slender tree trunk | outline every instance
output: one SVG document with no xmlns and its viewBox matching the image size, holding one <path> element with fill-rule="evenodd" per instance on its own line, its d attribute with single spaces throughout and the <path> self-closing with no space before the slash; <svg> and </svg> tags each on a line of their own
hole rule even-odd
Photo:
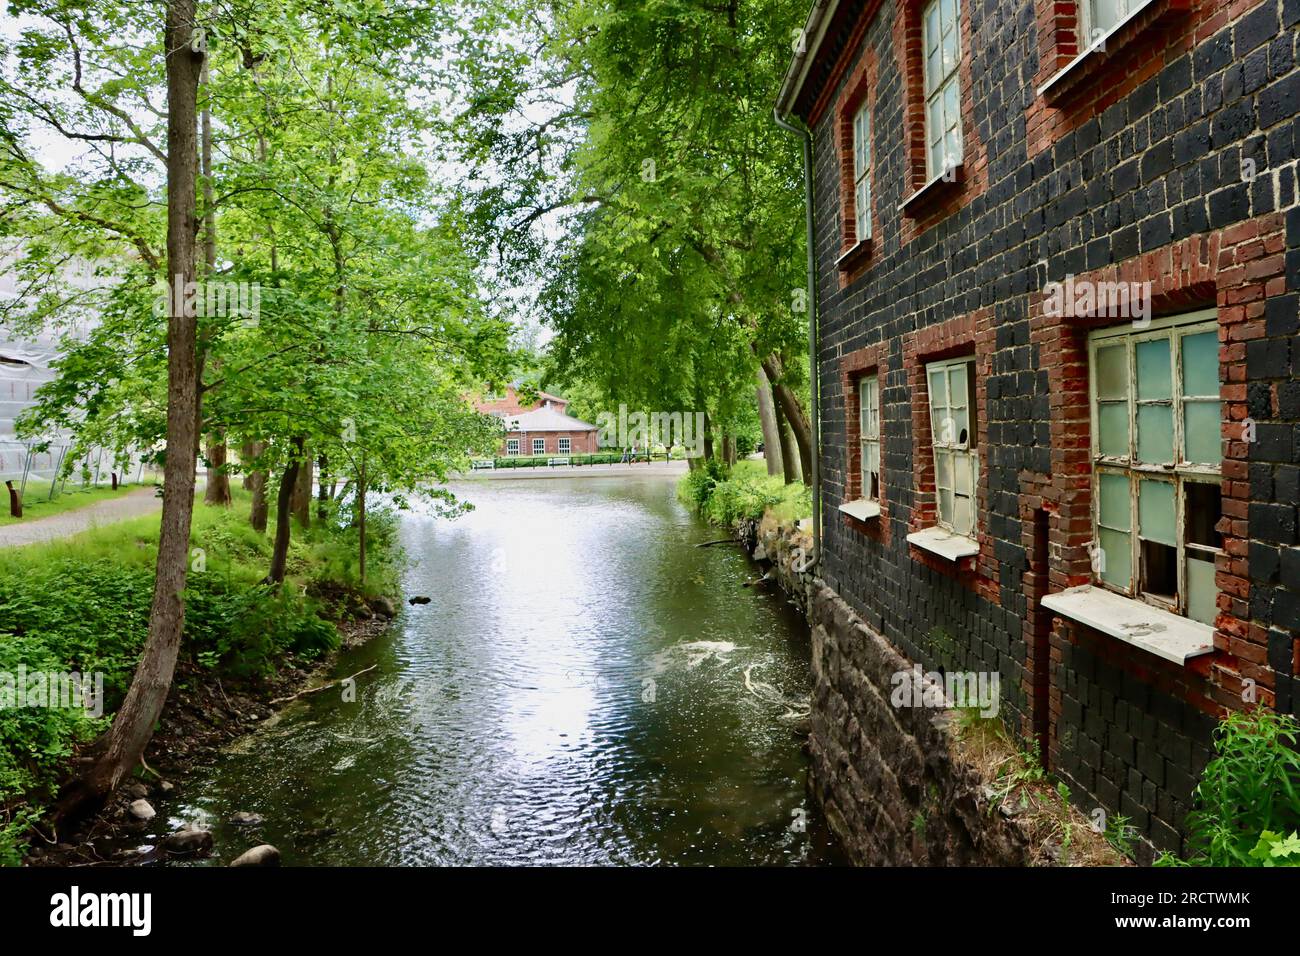
<svg viewBox="0 0 1300 956">
<path fill-rule="evenodd" d="M 204 276 L 210 279 L 216 268 L 216 219 L 212 172 L 212 127 L 209 97 L 206 96 L 200 118 L 201 140 L 201 186 L 204 205 L 203 226 Z M 210 436 L 206 456 L 208 463 L 204 500 L 207 504 L 228 507 L 233 503 L 228 473 L 223 468 L 227 460 L 227 450 L 223 433 L 219 431 Z M 208 65 L 205 59 L 200 76 L 200 85 L 206 89 L 208 83 Z M 214 360 L 214 374 L 218 366 Z"/>
<path fill-rule="evenodd" d="M 808 419 L 797 394 L 782 382 L 783 367 L 780 358 L 775 355 L 770 355 L 762 360 L 763 369 L 773 386 L 774 397 L 782 412 L 793 434 L 798 450 L 801 470 L 804 483 L 811 484 L 812 464 L 812 448 L 811 429 Z"/>
<path fill-rule="evenodd" d="M 172 294 L 167 329 L 168 367 L 167 441 L 159 543 L 148 636 L 130 686 L 105 738 L 98 743 L 98 758 L 87 774 L 72 782 L 60 796 L 55 815 L 59 821 L 77 817 L 99 806 L 140 761 L 167 699 L 179 651 L 185 612 L 183 597 L 188 572 L 189 542 L 195 487 L 195 455 L 198 438 L 196 415 L 199 392 L 196 317 L 185 314 L 184 296 Z M 202 56 L 191 51 L 192 31 L 196 18 L 195 0 L 168 0 L 165 17 L 166 70 L 168 91 L 167 232 L 168 280 L 174 291 L 195 280 L 196 211 L 195 207 L 197 91 Z"/>
<path fill-rule="evenodd" d="M 328 511 L 328 504 L 331 499 L 329 488 L 329 465 L 328 456 L 321 454 L 318 461 L 319 471 L 319 485 L 317 499 L 317 519 L 323 522 L 327 519 Z"/>
<path fill-rule="evenodd" d="M 244 473 L 243 486 L 252 493 L 252 503 L 250 513 L 250 524 L 256 531 L 265 532 L 267 526 L 268 508 L 266 496 L 267 474 L 265 470 L 249 470 Z M 241 449 L 241 462 L 247 470 L 247 464 L 266 452 L 265 442 L 245 442 Z"/>
<path fill-rule="evenodd" d="M 758 366 L 756 370 L 756 400 L 764 444 L 764 454 L 768 476 L 775 476 L 783 473 L 782 449 L 776 423 L 774 403 L 770 387 L 762 367 Z"/>
<path fill-rule="evenodd" d="M 737 456 L 735 440 L 734 436 L 724 432 L 722 438 L 723 458 L 728 467 L 734 466 Z"/>
<path fill-rule="evenodd" d="M 360 580 L 363 585 L 366 579 L 367 536 L 366 521 L 367 516 L 366 509 L 367 483 L 364 452 L 363 454 L 357 478 L 357 498 L 359 538 L 359 574 Z"/>
<path fill-rule="evenodd" d="M 711 417 L 706 411 L 705 416 L 704 447 L 704 456 L 706 460 L 712 460 L 714 456 L 713 427 L 713 422 Z"/>
<path fill-rule="evenodd" d="M 208 460 L 207 481 L 204 498 L 206 504 L 229 507 L 233 502 L 228 473 L 223 469 L 227 462 L 227 446 L 218 433 L 210 442 L 205 456 Z"/>
<path fill-rule="evenodd" d="M 800 480 L 800 460 L 791 430 L 788 425 L 780 403 L 774 403 L 774 417 L 778 443 L 778 456 L 783 464 L 783 476 L 785 484 L 790 484 Z"/>
<path fill-rule="evenodd" d="M 303 438 L 295 438 L 290 462 L 282 475 L 277 497 L 276 525 L 271 564 L 264 582 L 277 585 L 283 582 L 286 570 L 287 554 L 291 538 L 291 502 L 302 462 L 303 448 Z"/>
<path fill-rule="evenodd" d="M 313 475 L 313 461 L 307 453 L 300 448 L 303 456 L 297 474 L 297 481 L 294 487 L 291 502 L 291 510 L 301 527 L 306 528 L 310 527 L 311 521 L 311 506 Z"/>
</svg>

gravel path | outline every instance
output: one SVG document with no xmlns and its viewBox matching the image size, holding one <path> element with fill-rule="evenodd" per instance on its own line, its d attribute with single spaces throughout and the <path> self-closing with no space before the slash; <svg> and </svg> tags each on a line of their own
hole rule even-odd
<svg viewBox="0 0 1300 956">
<path fill-rule="evenodd" d="M 154 512 L 161 508 L 161 498 L 155 496 L 156 488 L 150 485 L 133 490 L 119 497 L 97 502 L 86 507 L 47 517 L 0 527 L 0 548 L 21 546 L 69 537 L 86 530 Z"/>
</svg>

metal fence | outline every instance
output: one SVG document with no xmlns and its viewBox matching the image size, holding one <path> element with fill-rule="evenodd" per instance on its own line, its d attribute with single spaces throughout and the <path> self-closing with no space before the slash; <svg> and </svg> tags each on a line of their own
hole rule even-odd
<svg viewBox="0 0 1300 956">
<path fill-rule="evenodd" d="M 70 443 L 53 443 L 43 450 L 38 450 L 39 443 L 10 438 L 0 438 L 0 482 L 13 481 L 25 500 L 30 487 L 34 496 L 51 500 L 71 483 L 75 487 L 97 487 L 111 484 L 113 472 L 117 471 L 119 483 L 142 483 L 147 472 L 141 455 L 132 454 L 124 467 L 119 468 L 110 449 L 95 449 L 81 458 L 66 477 L 60 477 L 72 448 Z"/>
</svg>

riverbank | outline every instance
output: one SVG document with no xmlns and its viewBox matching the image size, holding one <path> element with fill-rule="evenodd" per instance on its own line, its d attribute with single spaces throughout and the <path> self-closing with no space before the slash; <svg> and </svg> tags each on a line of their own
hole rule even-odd
<svg viewBox="0 0 1300 956">
<path fill-rule="evenodd" d="M 456 481 L 588 478 L 629 477 L 680 477 L 685 475 L 690 468 L 684 459 L 667 462 L 660 461 L 632 464 L 610 464 L 575 466 L 564 465 L 494 469 L 482 469 L 456 475 Z"/>
<path fill-rule="evenodd" d="M 0 798 L 5 822 L 0 827 L 0 860 L 14 864 L 29 844 L 28 865 L 131 863 L 133 853 L 108 858 L 98 850 L 138 825 L 129 804 L 185 788 L 187 775 L 213 758 L 222 747 L 274 713 L 273 702 L 304 688 L 341 647 L 353 646 L 380 631 L 397 610 L 385 595 L 395 591 L 398 550 L 393 523 L 380 513 L 370 515 L 368 563 L 372 573 L 364 585 L 356 578 L 356 532 L 337 516 L 306 529 L 295 527 L 284 587 L 276 590 L 262 584 L 270 554 L 270 538 L 248 526 L 248 497 L 239 490 L 231 510 L 196 504 L 182 655 L 163 716 L 141 766 L 101 812 L 74 833 L 53 833 L 40 819 L 60 785 L 83 767 L 90 742 L 106 728 L 128 685 L 146 633 L 158 529 L 155 517 L 143 517 L 87 532 L 70 539 L 0 553 L 0 634 L 0 671 L 93 674 L 101 690 L 102 718 L 79 707 L 0 709 Z"/>
<path fill-rule="evenodd" d="M 853 861 L 860 865 L 1124 866 L 1133 841 L 1125 818 L 1089 815 L 1070 801 L 1070 791 L 1043 768 L 1035 748 L 1014 738 L 996 714 L 981 710 L 971 701 L 956 707 L 940 675 L 924 673 L 870 628 L 814 573 L 812 535 L 800 525 L 770 515 L 738 522 L 734 531 L 752 557 L 768 569 L 764 579 L 781 588 L 804 614 L 812 628 L 813 658 L 812 720 L 808 745 L 813 760 L 808 789 Z M 874 768 L 864 776 L 851 768 Z"/>
</svg>

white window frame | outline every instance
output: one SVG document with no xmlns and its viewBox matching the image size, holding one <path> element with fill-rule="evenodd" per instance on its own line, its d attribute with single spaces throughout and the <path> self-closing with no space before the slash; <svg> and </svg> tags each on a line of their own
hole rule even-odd
<svg viewBox="0 0 1300 956">
<path fill-rule="evenodd" d="M 864 102 L 853 117 L 854 202 L 855 206 L 856 230 L 855 235 L 858 242 L 870 240 L 872 236 L 871 195 L 871 124 L 869 104 Z"/>
<path fill-rule="evenodd" d="M 972 355 L 935 362 L 926 364 L 927 400 L 930 414 L 936 522 L 939 527 L 959 536 L 974 539 L 978 525 L 978 411 L 976 397 L 975 359 Z M 963 367 L 966 386 L 958 404 L 953 402 L 952 385 L 957 367 Z M 940 377 L 944 384 L 944 404 L 936 404 L 935 377 Z M 960 500 L 968 501 L 968 520 L 962 521 L 956 516 Z M 961 429 L 959 420 L 948 413 L 965 412 L 965 428 Z M 951 506 L 944 509 L 944 491 L 950 492 Z M 963 483 L 958 480 L 965 476 L 965 492 L 959 491 Z"/>
<path fill-rule="evenodd" d="M 571 439 L 568 437 L 562 437 L 557 440 L 557 453 L 561 455 L 569 455 L 571 450 Z"/>
<path fill-rule="evenodd" d="M 925 98 L 925 144 L 927 181 L 935 180 L 960 164 L 963 160 L 962 109 L 959 68 L 961 60 L 961 0 L 930 0 L 922 10 L 922 68 Z M 935 154 L 935 146 L 942 149 L 942 163 Z M 949 136 L 953 136 L 954 144 L 949 150 Z"/>
<path fill-rule="evenodd" d="M 1219 401 L 1221 424 L 1223 411 L 1220 395 L 1184 395 L 1183 341 L 1190 336 L 1218 332 L 1217 310 L 1211 309 L 1154 320 L 1141 328 L 1128 325 L 1094 331 L 1089 337 L 1089 366 L 1092 475 L 1093 579 L 1098 586 L 1210 625 L 1218 611 L 1209 612 L 1209 621 L 1189 615 L 1188 568 L 1189 554 L 1202 556 L 1199 560 L 1212 562 L 1224 549 L 1187 540 L 1187 486 L 1195 482 L 1221 485 L 1221 462 L 1188 462 L 1185 429 L 1186 408 L 1191 404 Z M 1160 481 L 1173 484 L 1176 592 L 1171 598 L 1145 591 L 1140 516 L 1141 482 Z M 1170 396 L 1169 400 L 1142 399 L 1137 396 L 1136 350 L 1139 343 L 1164 339 L 1170 341 Z M 1139 409 L 1145 406 L 1174 409 L 1172 434 L 1173 460 L 1169 462 L 1146 462 L 1138 459 Z M 1100 392 L 1098 351 L 1124 344 L 1128 389 L 1124 399 L 1102 399 Z M 1102 476 L 1120 475 L 1128 479 L 1129 512 L 1126 530 L 1101 523 Z M 1128 442 L 1125 455 L 1102 454 L 1100 412 L 1102 405 L 1127 405 Z M 1106 579 L 1102 530 L 1129 536 L 1129 572 L 1127 584 Z"/>
<path fill-rule="evenodd" d="M 532 439 L 532 455 L 536 456 L 537 455 L 545 454 L 545 441 L 544 437 L 536 437 Z"/>
<path fill-rule="evenodd" d="M 506 452 L 507 456 L 516 456 L 519 454 L 520 446 L 520 440 L 517 438 L 508 438 L 506 441 Z"/>
<path fill-rule="evenodd" d="M 1104 44 L 1105 39 L 1121 24 L 1150 0 L 1114 0 L 1117 12 L 1114 22 L 1106 23 L 1098 21 L 1095 8 L 1099 0 L 1078 0 L 1078 6 L 1080 30 L 1080 40 L 1078 44 L 1081 53 L 1097 45 Z"/>
<path fill-rule="evenodd" d="M 879 502 L 881 485 L 879 379 L 877 375 L 862 377 L 859 384 L 860 496 L 861 500 Z M 873 459 L 875 464 L 874 474 L 870 469 L 869 464 Z M 873 492 L 873 475 L 875 480 L 875 487 Z M 874 450 L 874 458 L 870 453 Z"/>
</svg>

